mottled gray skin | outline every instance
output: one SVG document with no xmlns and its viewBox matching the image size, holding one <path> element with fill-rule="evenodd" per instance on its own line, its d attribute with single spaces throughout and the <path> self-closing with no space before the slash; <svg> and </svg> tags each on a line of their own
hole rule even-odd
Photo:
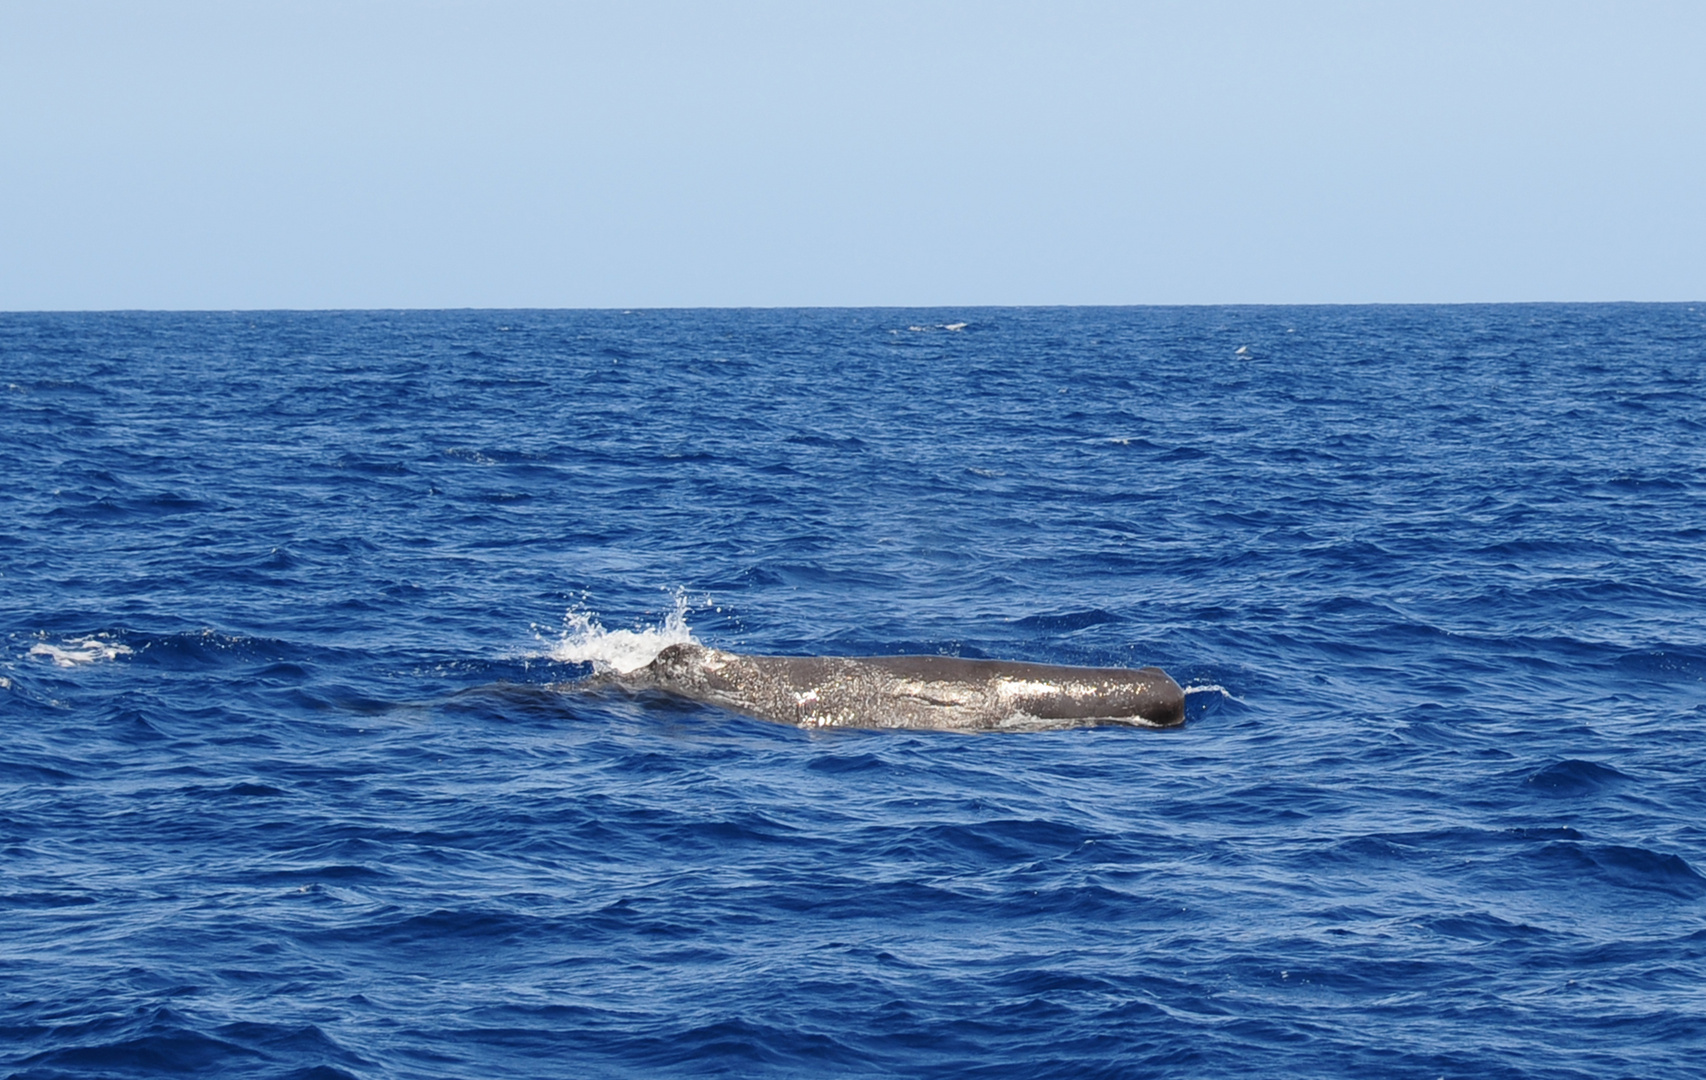
<svg viewBox="0 0 1706 1080">
<path fill-rule="evenodd" d="M 763 719 L 806 727 L 900 728 L 973 731 L 1031 730 L 1111 724 L 1172 728 L 1184 722 L 1184 695 L 1178 684 L 1158 668 L 1102 669 L 932 656 L 847 658 L 740 655 L 688 643 L 666 647 L 649 666 L 617 679 L 630 688 L 655 688 Z"/>
</svg>

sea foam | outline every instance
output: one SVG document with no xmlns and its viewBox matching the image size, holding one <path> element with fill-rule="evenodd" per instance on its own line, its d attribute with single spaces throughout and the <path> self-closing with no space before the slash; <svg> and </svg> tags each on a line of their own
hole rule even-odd
<svg viewBox="0 0 1706 1080">
<path fill-rule="evenodd" d="M 95 635 L 66 639 L 61 645 L 55 645 L 44 642 L 32 646 L 28 655 L 48 660 L 58 667 L 69 668 L 84 664 L 114 660 L 121 656 L 129 655 L 134 651 L 124 644 L 107 640 Z"/>
</svg>

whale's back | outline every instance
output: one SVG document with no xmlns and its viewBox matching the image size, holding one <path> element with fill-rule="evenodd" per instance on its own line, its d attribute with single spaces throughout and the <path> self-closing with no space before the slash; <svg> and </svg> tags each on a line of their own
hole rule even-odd
<svg viewBox="0 0 1706 1080">
<path fill-rule="evenodd" d="M 1157 727 L 1174 727 L 1184 721 L 1184 693 L 1160 668 L 1123 669 L 1069 667 L 1028 662 L 932 656 L 847 657 L 792 657 L 736 654 L 685 643 L 664 649 L 641 676 L 643 683 L 760 718 L 811 727 L 917 728 L 943 730 L 982 730 L 1124 724 Z"/>
</svg>

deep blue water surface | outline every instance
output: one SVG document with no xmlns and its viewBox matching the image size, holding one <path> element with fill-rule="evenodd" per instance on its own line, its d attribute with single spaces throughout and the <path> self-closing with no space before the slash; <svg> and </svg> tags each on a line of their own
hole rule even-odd
<svg viewBox="0 0 1706 1080">
<path fill-rule="evenodd" d="M 1706 1056 L 1706 306 L 1609 306 L 0 315 L 0 1074 L 18 1077 L 1168 1076 L 1699 1078 Z M 794 730 L 683 702 L 555 688 L 593 670 L 579 658 L 679 637 L 678 604 L 694 637 L 729 649 L 800 654 L 945 653 L 1096 665 L 1160 664 L 1193 690 L 1185 728 L 994 735 Z"/>
</svg>

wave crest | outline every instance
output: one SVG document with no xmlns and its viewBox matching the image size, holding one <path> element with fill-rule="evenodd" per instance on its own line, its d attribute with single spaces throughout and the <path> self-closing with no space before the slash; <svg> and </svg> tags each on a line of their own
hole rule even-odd
<svg viewBox="0 0 1706 1080">
<path fill-rule="evenodd" d="M 58 667 L 69 668 L 84 664 L 113 660 L 132 654 L 133 650 L 125 644 L 111 640 L 111 634 L 94 634 L 81 637 L 67 638 L 57 645 L 43 641 L 36 644 L 30 649 L 28 655 L 47 660 Z"/>
</svg>

